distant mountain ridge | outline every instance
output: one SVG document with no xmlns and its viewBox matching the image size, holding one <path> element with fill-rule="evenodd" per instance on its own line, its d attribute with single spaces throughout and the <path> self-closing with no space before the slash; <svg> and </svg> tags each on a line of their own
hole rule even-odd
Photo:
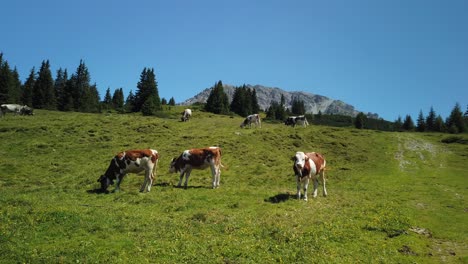
<svg viewBox="0 0 468 264">
<path fill-rule="evenodd" d="M 342 101 L 329 98 L 325 96 L 299 91 L 288 92 L 276 87 L 267 87 L 260 85 L 246 85 L 247 87 L 255 90 L 260 108 L 266 110 L 270 105 L 272 101 L 280 102 L 282 94 L 285 99 L 285 104 L 287 108 L 291 108 L 292 101 L 297 98 L 303 101 L 306 109 L 306 113 L 316 114 L 320 111 L 324 114 L 337 114 L 355 117 L 360 111 L 356 110 L 353 106 Z M 206 103 L 212 88 L 208 88 L 193 97 L 181 103 L 181 105 L 191 105 L 195 103 Z M 224 90 L 228 97 L 231 103 L 233 96 L 236 87 L 228 84 L 223 84 Z M 367 116 L 371 118 L 378 118 L 378 115 L 374 113 L 367 113 Z"/>
</svg>

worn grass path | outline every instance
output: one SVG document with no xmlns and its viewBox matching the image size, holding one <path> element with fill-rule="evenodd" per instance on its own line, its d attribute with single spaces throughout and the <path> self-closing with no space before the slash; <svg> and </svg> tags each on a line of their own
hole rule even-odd
<svg viewBox="0 0 468 264">
<path fill-rule="evenodd" d="M 145 117 L 135 115 L 62 113 L 38 110 L 34 117 L 8 116 L 0 121 L 0 263 L 255 263 L 463 263 L 468 261 L 467 235 L 468 145 L 440 143 L 443 134 L 391 133 L 320 126 L 294 128 L 264 122 L 261 129 L 240 129 L 241 118 L 208 114 L 195 110 L 193 119 L 185 123 L 179 122 L 178 114 L 182 110 L 176 107 L 165 113 L 165 118 Z M 150 193 L 138 193 L 143 177 L 130 174 L 121 184 L 122 192 L 103 194 L 95 191 L 99 186 L 97 179 L 105 170 L 110 159 L 119 151 L 126 149 L 154 147 L 161 153 L 156 182 Z M 187 148 L 217 145 L 223 148 L 223 165 L 220 189 L 211 190 L 209 171 L 193 171 L 187 190 L 174 188 L 179 175 L 167 173 L 170 160 Z M 327 159 L 328 197 L 320 196 L 307 202 L 295 200 L 295 182 L 290 158 L 297 150 L 322 152 Z"/>
</svg>

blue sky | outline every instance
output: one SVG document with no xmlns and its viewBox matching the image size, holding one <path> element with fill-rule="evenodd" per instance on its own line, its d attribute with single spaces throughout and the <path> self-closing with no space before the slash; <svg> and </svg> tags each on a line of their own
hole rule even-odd
<svg viewBox="0 0 468 264">
<path fill-rule="evenodd" d="M 75 72 L 80 60 L 84 60 L 90 72 L 92 83 L 96 83 L 102 99 L 108 87 L 112 90 L 122 87 L 126 96 L 131 89 L 135 92 L 137 83 L 144 67 L 155 68 L 160 96 L 169 99 L 173 96 L 178 103 L 187 99 L 220 80 L 231 85 L 256 84 L 281 88 L 288 91 L 304 91 L 341 100 L 354 106 L 360 111 L 377 113 L 384 119 L 393 121 L 399 116 L 411 115 L 415 121 L 421 109 L 426 116 L 431 106 L 446 119 L 457 101 L 465 112 L 468 102 L 468 1 L 464 0 L 329 0 L 325 1 L 305 0 L 239 0 L 233 1 L 199 0 L 148 1 L 96 0 L 65 1 L 53 0 L 31 1 L 17 0 L 2 2 L 0 21 L 2 28 L 0 36 L 0 50 L 12 68 L 16 66 L 23 83 L 33 66 L 39 68 L 42 61 L 49 59 L 54 79 L 57 68 L 67 69 L 70 74 Z"/>
</svg>

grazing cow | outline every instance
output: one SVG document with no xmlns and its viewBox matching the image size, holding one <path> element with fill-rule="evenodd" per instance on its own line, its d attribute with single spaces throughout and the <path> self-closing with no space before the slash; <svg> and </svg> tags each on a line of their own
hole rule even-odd
<svg viewBox="0 0 468 264">
<path fill-rule="evenodd" d="M 305 116 L 303 115 L 299 115 L 301 116 L 292 116 L 287 118 L 285 122 L 285 125 L 290 125 L 294 127 L 297 125 L 295 124 L 302 125 L 303 127 L 307 127 L 309 124 Z"/>
<path fill-rule="evenodd" d="M 8 112 L 11 112 L 15 114 L 15 115 L 20 114 L 22 114 L 22 108 L 23 110 L 26 106 L 29 110 L 30 108 L 26 105 L 22 106 L 18 104 L 3 104 L 0 106 L 1 112 L 1 114 L 4 115 Z"/>
<path fill-rule="evenodd" d="M 257 126 L 261 127 L 261 119 L 259 115 L 257 114 L 254 114 L 247 116 L 243 122 L 241 123 L 240 127 L 242 128 L 246 126 L 249 126 L 250 129 L 253 122 L 257 128 Z"/>
<path fill-rule="evenodd" d="M 138 173 L 145 172 L 145 178 L 143 184 L 140 189 L 142 193 L 146 188 L 149 193 L 153 182 L 155 178 L 157 164 L 160 156 L 156 150 L 150 149 L 143 149 L 141 150 L 129 150 L 118 153 L 111 161 L 107 170 L 98 180 L 101 184 L 102 191 L 106 191 L 109 185 L 112 185 L 116 179 L 116 186 L 115 191 L 120 190 L 120 184 L 124 177 L 128 173 Z"/>
<path fill-rule="evenodd" d="M 27 106 L 26 104 L 25 107 L 24 105 L 20 111 L 20 114 L 23 115 L 34 115 L 33 110 L 32 108 Z"/>
<path fill-rule="evenodd" d="M 184 122 L 188 121 L 192 114 L 192 113 L 191 109 L 185 109 L 182 113 L 181 121 Z"/>
<path fill-rule="evenodd" d="M 213 189 L 219 187 L 220 179 L 220 173 L 221 175 L 220 167 L 223 167 L 221 163 L 221 149 L 218 147 L 207 147 L 209 148 L 204 148 L 185 150 L 179 157 L 172 159 L 169 170 L 172 173 L 180 172 L 180 178 L 177 186 L 180 187 L 181 185 L 184 174 L 185 174 L 185 182 L 184 187 L 187 188 L 188 180 L 191 173 L 192 169 L 205 169 L 210 167 L 212 175 L 212 185 Z"/>
<path fill-rule="evenodd" d="M 307 200 L 307 191 L 309 180 L 311 177 L 314 183 L 314 191 L 313 195 L 314 199 L 317 195 L 318 181 L 319 174 L 323 185 L 323 195 L 327 196 L 326 184 L 325 171 L 326 162 L 324 158 L 321 154 L 314 152 L 308 153 L 300 152 L 296 152 L 296 155 L 292 159 L 294 162 L 293 168 L 296 176 L 297 184 L 297 198 L 300 199 L 301 197 L 301 182 L 304 182 L 304 200 L 308 201 Z"/>
</svg>

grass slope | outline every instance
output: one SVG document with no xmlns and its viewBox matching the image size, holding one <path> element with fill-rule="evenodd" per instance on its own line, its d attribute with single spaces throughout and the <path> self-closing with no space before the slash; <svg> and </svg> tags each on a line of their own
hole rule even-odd
<svg viewBox="0 0 468 264">
<path fill-rule="evenodd" d="M 290 128 L 280 124 L 264 123 L 261 129 L 240 129 L 241 118 L 216 115 L 195 111 L 193 119 L 186 123 L 178 122 L 180 108 L 174 107 L 164 119 L 136 115 L 64 113 L 38 110 L 34 117 L 8 116 L 0 120 L 0 263 L 26 262 L 35 263 L 101 262 L 106 263 L 269 263 L 274 262 L 323 263 L 455 263 L 468 261 L 467 233 L 468 149 L 465 144 L 441 144 L 442 134 L 392 133 L 320 126 Z M 106 169 L 111 158 L 120 150 L 149 147 L 157 149 L 162 155 L 158 168 L 156 184 L 150 193 L 138 193 L 143 178 L 139 175 L 128 175 L 121 185 L 122 192 L 106 194 L 95 192 L 99 185 L 96 180 Z M 218 145 L 223 148 L 221 188 L 212 190 L 209 170 L 193 172 L 187 190 L 174 188 L 179 175 L 167 173 L 170 160 L 187 148 Z M 322 152 L 327 159 L 328 197 L 320 196 L 307 202 L 295 200 L 295 182 L 290 158 L 297 150 Z"/>
</svg>

